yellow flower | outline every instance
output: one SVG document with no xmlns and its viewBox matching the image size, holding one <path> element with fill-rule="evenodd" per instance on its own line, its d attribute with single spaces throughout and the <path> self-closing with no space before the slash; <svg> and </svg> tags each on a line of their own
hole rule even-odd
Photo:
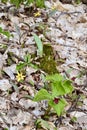
<svg viewBox="0 0 87 130">
<path fill-rule="evenodd" d="M 35 15 L 33 16 L 37 17 L 41 15 L 41 12 L 39 11 L 33 14 Z"/>
<path fill-rule="evenodd" d="M 56 9 L 56 6 L 52 6 L 51 9 L 54 10 Z"/>
<path fill-rule="evenodd" d="M 16 77 L 18 82 L 22 80 L 24 80 L 25 76 L 25 74 L 24 76 L 22 72 L 18 73 L 20 72 L 18 72 Z"/>
</svg>

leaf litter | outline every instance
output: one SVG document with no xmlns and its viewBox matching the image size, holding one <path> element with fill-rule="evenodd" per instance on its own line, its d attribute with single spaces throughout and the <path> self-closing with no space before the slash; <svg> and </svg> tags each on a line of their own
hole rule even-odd
<svg viewBox="0 0 87 130">
<path fill-rule="evenodd" d="M 31 67 L 27 67 L 26 73 L 24 69 L 23 72 L 27 75 L 22 83 L 18 83 L 16 79 L 17 71 L 15 65 L 22 61 L 23 62 L 25 54 L 28 53 L 32 55 L 32 56 L 37 53 L 37 49 L 35 43 L 33 35 L 34 33 L 38 35 L 45 44 L 49 43 L 52 47 L 54 52 L 54 57 L 56 61 L 59 58 L 64 61 L 57 66 L 58 71 L 63 75 L 64 75 L 75 81 L 75 87 L 79 87 L 78 90 L 78 96 L 82 93 L 82 96 L 86 95 L 86 97 L 82 99 L 83 104 L 77 108 L 73 101 L 72 105 L 70 103 L 68 116 L 63 117 L 61 125 L 57 116 L 50 116 L 48 122 L 43 123 L 44 121 L 40 119 L 42 129 L 47 129 L 51 130 L 57 129 L 63 130 L 68 129 L 72 130 L 79 129 L 87 129 L 87 100 L 87 88 L 86 90 L 87 84 L 87 54 L 87 6 L 84 4 L 75 5 L 73 4 L 63 4 L 57 0 L 56 2 L 50 1 L 52 2 L 47 1 L 45 2 L 46 6 L 46 10 L 42 9 L 39 9 L 40 15 L 36 16 L 35 14 L 29 16 L 28 12 L 21 6 L 19 10 L 12 7 L 6 12 L 4 7 L 8 5 L 0 4 L 1 11 L 0 14 L 0 27 L 12 33 L 13 37 L 6 38 L 2 33 L 0 36 L 0 45 L 2 44 L 8 46 L 5 49 L 4 46 L 0 46 L 0 104 L 0 129 L 2 130 L 6 128 L 10 130 L 36 130 L 35 120 L 43 117 L 45 110 L 47 106 L 47 102 L 36 103 L 31 100 L 31 98 L 39 89 L 43 87 L 43 81 L 41 75 L 45 75 L 45 72 L 39 70 L 39 71 Z M 77 103 L 75 97 L 73 97 L 76 104 L 81 102 L 79 96 Z M 77 121 L 70 121 L 75 116 L 77 119 Z M 12 53 L 12 55 L 8 55 L 8 52 Z M 36 57 L 35 62 L 36 63 L 38 57 Z M 29 95 L 28 100 L 26 95 Z M 41 56 L 42 54 L 42 47 L 41 49 Z M 79 91 L 81 88 L 81 93 Z M 14 11 L 19 11 L 17 12 Z M 50 123 L 50 128 L 49 126 Z"/>
</svg>

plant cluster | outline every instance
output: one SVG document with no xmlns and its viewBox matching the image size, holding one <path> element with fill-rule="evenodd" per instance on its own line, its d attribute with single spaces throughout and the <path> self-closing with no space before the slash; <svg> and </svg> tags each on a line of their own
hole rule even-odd
<svg viewBox="0 0 87 130">
<path fill-rule="evenodd" d="M 70 84 L 73 83 L 69 80 L 64 78 L 62 75 L 58 74 L 54 74 L 52 75 L 47 75 L 45 79 L 45 82 L 48 82 L 48 88 L 50 88 L 50 92 L 48 89 L 43 88 L 40 90 L 38 92 L 35 96 L 33 100 L 34 101 L 38 102 L 39 101 L 44 100 L 48 100 L 48 105 L 53 108 L 56 112 L 59 117 L 64 111 L 64 109 L 67 104 L 67 103 L 64 97 L 65 96 L 73 91 L 73 86 Z M 26 75 L 23 75 L 23 72 L 27 69 L 24 69 L 28 66 L 32 66 L 31 67 L 37 68 L 32 62 L 31 56 L 30 54 L 26 54 L 24 57 L 24 60 L 18 64 L 17 64 L 16 68 L 17 72 L 18 72 L 16 77 L 18 82 L 19 82 L 23 81 Z M 37 47 L 37 52 L 39 56 L 39 57 L 43 57 L 43 44 L 39 37 L 35 34 L 33 34 Z M 5 31 L 1 28 L 0 29 L 0 33 L 8 37 L 8 38 L 12 35 L 9 32 Z"/>
<path fill-rule="evenodd" d="M 63 114 L 65 106 L 67 105 L 67 103 L 64 97 L 68 94 L 71 93 L 72 93 L 73 89 L 72 82 L 68 79 L 66 79 L 61 75 L 57 73 L 55 73 L 57 74 L 47 75 L 45 79 L 45 83 L 46 85 L 46 81 L 48 85 L 46 86 L 48 86 L 47 89 L 44 85 L 44 88 L 40 89 L 36 95 L 35 96 L 33 100 L 33 101 L 37 102 L 43 100 L 48 100 L 48 107 L 49 105 L 51 109 L 52 107 L 56 112 L 59 117 L 62 113 Z M 18 75 L 16 76 L 19 82 L 20 80 L 21 82 L 21 78 L 23 80 L 25 76 L 22 73 L 22 69 L 26 67 L 27 66 L 36 67 L 34 66 L 36 65 L 32 64 L 31 55 L 27 54 L 26 56 L 25 54 L 24 61 L 19 63 L 16 68 L 18 72 Z M 43 44 L 39 37 L 35 34 L 33 34 L 35 41 L 37 45 L 37 48 L 39 57 L 43 57 Z M 50 91 L 49 89 L 50 87 Z"/>
<path fill-rule="evenodd" d="M 72 84 L 71 80 L 64 78 L 61 74 L 57 73 L 51 75 L 47 75 L 45 78 L 44 88 L 40 89 L 32 100 L 36 102 L 38 102 L 42 100 L 47 100 L 48 102 L 48 107 L 50 108 L 50 112 L 52 108 L 55 112 L 56 112 L 58 116 L 60 116 L 65 112 L 64 110 L 65 106 L 66 108 L 67 102 L 65 98 L 67 94 L 72 93 L 72 92 L 74 88 L 72 85 Z M 27 75 L 23 75 L 23 69 L 27 70 L 25 68 L 30 66 L 31 67 L 37 68 L 32 62 L 31 56 L 30 54 L 26 54 L 24 57 L 24 60 L 18 64 L 17 64 L 16 68 L 17 72 L 18 72 L 16 77 L 18 82 L 23 81 L 26 76 Z M 19 7 L 21 3 L 24 3 L 26 5 L 33 3 L 38 7 L 44 7 L 44 0 L 35 0 L 37 1 L 33 0 L 10 0 L 11 3 L 15 5 L 17 6 L 15 7 Z M 35 34 L 33 34 L 35 42 L 36 42 L 37 48 L 37 52 L 40 58 L 44 57 L 43 56 L 43 44 L 39 37 Z M 10 38 L 11 34 L 9 32 L 5 31 L 0 27 L 0 33 L 4 35 L 8 38 Z M 8 0 L 2 0 L 2 2 L 8 2 Z M 47 87 L 45 87 L 45 84 L 47 84 Z M 39 121 L 43 122 L 42 120 Z"/>
<path fill-rule="evenodd" d="M 48 100 L 48 105 L 55 110 L 57 114 L 59 117 L 62 113 L 63 115 L 64 109 L 64 108 L 67 104 L 67 103 L 64 97 L 65 96 L 70 93 L 72 93 L 73 89 L 73 87 L 70 80 L 64 78 L 62 75 L 58 74 L 55 74 L 51 75 L 47 75 L 46 77 L 46 81 L 49 81 L 49 83 L 48 87 L 49 85 L 48 89 L 50 86 L 50 91 L 47 91 L 49 90 L 43 88 L 40 90 L 39 91 L 35 96 L 33 101 L 35 101 Z"/>
<path fill-rule="evenodd" d="M 28 5 L 32 4 L 32 3 L 36 5 L 36 7 L 40 7 L 40 8 L 44 7 L 44 0 L 10 0 L 11 5 L 12 4 L 16 5 L 17 9 L 21 4 Z M 9 1 L 9 0 L 1 0 L 1 2 L 5 3 Z"/>
</svg>

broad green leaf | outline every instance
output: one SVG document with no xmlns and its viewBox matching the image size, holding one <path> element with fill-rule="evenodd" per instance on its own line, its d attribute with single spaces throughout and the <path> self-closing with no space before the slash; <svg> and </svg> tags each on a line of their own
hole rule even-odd
<svg viewBox="0 0 87 130">
<path fill-rule="evenodd" d="M 37 45 L 40 57 L 42 57 L 43 53 L 43 44 L 40 39 L 36 34 L 33 34 L 36 44 Z"/>
<path fill-rule="evenodd" d="M 49 100 L 53 98 L 52 97 L 47 91 L 48 90 L 42 89 L 35 95 L 35 96 L 33 100 L 34 101 Z"/>
<path fill-rule="evenodd" d="M 52 97 L 54 97 L 61 96 L 65 94 L 65 90 L 61 82 L 55 82 L 57 83 L 52 83 Z"/>
<path fill-rule="evenodd" d="M 59 82 L 51 83 L 52 87 L 52 97 L 62 96 L 66 94 L 71 93 L 73 90 L 73 86 L 71 85 L 71 81 L 67 80 L 66 80 L 62 82 L 61 81 Z"/>
<path fill-rule="evenodd" d="M 72 85 L 71 86 L 71 81 L 69 80 L 65 80 L 62 84 L 63 87 L 65 91 L 65 94 L 71 93 L 73 90 L 74 89 Z"/>
<path fill-rule="evenodd" d="M 48 75 L 46 78 L 46 80 L 53 82 L 51 83 L 52 91 L 52 97 L 61 96 L 69 93 L 73 91 L 73 86 L 71 85 L 71 81 L 69 80 L 65 80 L 62 75 L 58 74 L 53 74 L 55 75 Z"/>
<path fill-rule="evenodd" d="M 64 110 L 64 108 L 67 104 L 65 100 L 63 99 L 59 99 L 61 100 L 57 103 L 59 104 L 54 103 L 51 99 L 49 102 L 49 104 L 52 108 L 53 106 L 53 108 L 56 112 L 59 117 L 63 112 Z"/>
<path fill-rule="evenodd" d="M 48 81 L 57 82 L 61 81 L 61 83 L 64 79 L 62 75 L 58 74 L 52 74 L 54 75 L 50 75 L 46 76 L 46 80 Z"/>
</svg>

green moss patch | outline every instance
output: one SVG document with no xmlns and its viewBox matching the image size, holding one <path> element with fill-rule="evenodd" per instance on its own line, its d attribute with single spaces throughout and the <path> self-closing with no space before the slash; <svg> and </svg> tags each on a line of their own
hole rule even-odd
<svg viewBox="0 0 87 130">
<path fill-rule="evenodd" d="M 39 68 L 46 72 L 46 73 L 51 74 L 58 73 L 58 71 L 56 67 L 57 65 L 54 59 L 54 55 L 53 48 L 49 45 L 51 44 L 47 44 L 43 45 L 43 57 L 38 59 L 38 60 L 40 64 L 39 63 Z"/>
</svg>

